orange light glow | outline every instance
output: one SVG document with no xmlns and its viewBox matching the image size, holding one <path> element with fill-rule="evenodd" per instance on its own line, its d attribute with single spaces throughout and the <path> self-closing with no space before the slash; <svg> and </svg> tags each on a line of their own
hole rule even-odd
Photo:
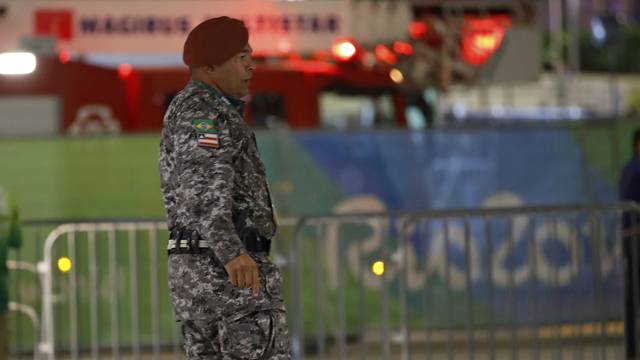
<svg viewBox="0 0 640 360">
<path fill-rule="evenodd" d="M 342 62 L 347 62 L 351 61 L 356 58 L 358 51 L 358 46 L 353 40 L 344 38 L 336 41 L 332 47 L 332 53 L 335 59 Z"/>
<path fill-rule="evenodd" d="M 480 34 L 476 35 L 473 40 L 474 46 L 480 49 L 492 51 L 496 49 L 500 38 L 499 34 L 494 33 L 484 34 L 486 35 Z"/>
<path fill-rule="evenodd" d="M 133 70 L 132 65 L 131 65 L 127 63 L 124 63 L 119 65 L 117 70 L 120 78 L 124 79 L 130 76 Z"/>
</svg>

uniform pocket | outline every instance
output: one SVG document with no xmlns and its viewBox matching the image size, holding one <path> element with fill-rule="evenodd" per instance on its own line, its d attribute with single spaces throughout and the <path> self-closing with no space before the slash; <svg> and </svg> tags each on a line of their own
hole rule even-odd
<svg viewBox="0 0 640 360">
<path fill-rule="evenodd" d="M 262 359 L 264 355 L 268 353 L 272 345 L 273 320 L 268 312 L 261 311 L 252 313 L 239 318 L 235 317 L 225 319 L 219 323 L 219 331 L 221 351 L 225 359 L 244 359 L 255 360 Z"/>
<path fill-rule="evenodd" d="M 265 278 L 265 289 L 268 294 L 273 298 L 280 299 L 282 293 L 283 277 L 278 267 L 271 263 L 267 263 L 268 269 Z"/>
</svg>

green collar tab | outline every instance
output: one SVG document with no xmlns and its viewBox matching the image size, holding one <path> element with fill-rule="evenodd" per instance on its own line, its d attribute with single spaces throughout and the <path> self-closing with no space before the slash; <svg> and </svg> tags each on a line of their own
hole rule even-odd
<svg viewBox="0 0 640 360">
<path fill-rule="evenodd" d="M 197 80 L 189 80 L 192 84 L 206 90 L 216 98 L 221 100 L 231 106 L 232 106 L 242 114 L 244 113 L 244 105 L 245 105 L 244 101 L 227 96 L 214 87 L 201 81 Z"/>
</svg>

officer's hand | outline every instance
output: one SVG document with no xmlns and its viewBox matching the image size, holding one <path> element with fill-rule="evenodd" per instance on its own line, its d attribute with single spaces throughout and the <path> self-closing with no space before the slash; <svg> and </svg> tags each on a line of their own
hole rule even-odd
<svg viewBox="0 0 640 360">
<path fill-rule="evenodd" d="M 253 259 L 247 254 L 243 254 L 228 262 L 225 266 L 225 268 L 229 276 L 232 283 L 237 286 L 243 288 L 252 288 L 254 297 L 258 295 L 260 290 L 260 285 L 257 265 Z"/>
</svg>

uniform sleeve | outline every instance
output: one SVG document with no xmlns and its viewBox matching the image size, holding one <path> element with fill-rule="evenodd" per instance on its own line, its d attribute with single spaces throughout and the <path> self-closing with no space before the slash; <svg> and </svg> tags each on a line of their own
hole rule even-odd
<svg viewBox="0 0 640 360">
<path fill-rule="evenodd" d="M 196 230 L 204 240 L 210 243 L 218 260 L 225 264 L 245 252 L 245 248 L 240 240 L 233 223 L 232 212 L 234 179 L 236 175 L 232 166 L 234 150 L 239 144 L 234 143 L 223 118 L 218 114 L 208 111 L 190 111 L 180 117 L 176 147 L 179 170 L 179 181 L 181 200 L 186 210 L 184 221 L 192 230 Z M 196 125 L 200 122 L 216 125 L 208 132 L 197 131 Z"/>
</svg>

